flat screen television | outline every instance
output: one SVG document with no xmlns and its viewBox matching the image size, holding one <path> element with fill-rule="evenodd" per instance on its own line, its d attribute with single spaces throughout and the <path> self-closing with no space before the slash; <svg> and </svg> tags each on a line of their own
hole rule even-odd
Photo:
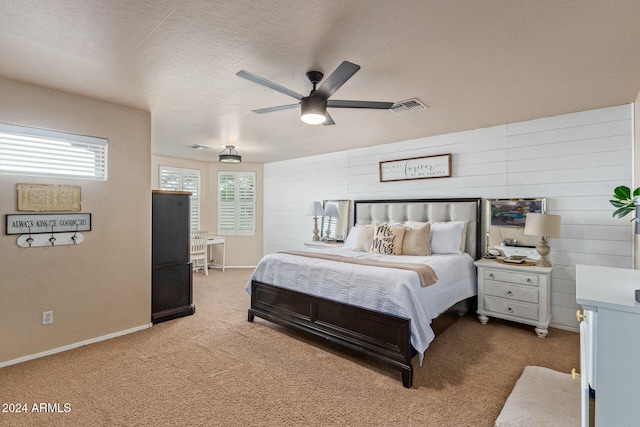
<svg viewBox="0 0 640 427">
<path fill-rule="evenodd" d="M 508 227 L 524 227 L 527 213 L 531 212 L 536 213 L 543 213 L 546 211 L 545 198 L 530 198 L 528 199 L 506 199 L 490 200 L 490 222 L 491 226 Z"/>
</svg>

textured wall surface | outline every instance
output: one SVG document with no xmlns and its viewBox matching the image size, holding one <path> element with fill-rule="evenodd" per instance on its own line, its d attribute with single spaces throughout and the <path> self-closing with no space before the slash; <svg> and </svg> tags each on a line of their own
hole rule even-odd
<svg viewBox="0 0 640 427">
<path fill-rule="evenodd" d="M 547 212 L 562 215 L 561 239 L 549 239 L 554 267 L 551 285 L 552 323 L 563 327 L 576 329 L 575 310 L 579 308 L 575 301 L 575 264 L 587 264 L 632 268 L 632 227 L 629 221 L 611 218 L 612 209 L 608 201 L 614 187 L 623 184 L 630 185 L 632 177 L 632 104 L 619 106 L 408 141 L 361 149 L 265 164 L 265 253 L 303 246 L 303 242 L 311 240 L 313 222 L 305 214 L 309 203 L 314 200 L 333 199 L 367 200 L 372 199 L 462 197 L 507 198 L 546 197 Z M 379 161 L 452 153 L 453 171 L 451 178 L 388 182 L 379 182 Z"/>
</svg>

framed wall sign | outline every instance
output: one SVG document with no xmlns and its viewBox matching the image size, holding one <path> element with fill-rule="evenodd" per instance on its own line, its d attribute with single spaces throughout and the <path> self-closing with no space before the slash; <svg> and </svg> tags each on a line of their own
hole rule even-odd
<svg viewBox="0 0 640 427">
<path fill-rule="evenodd" d="M 451 153 L 438 155 L 428 156 L 388 161 L 379 162 L 380 183 L 381 182 L 420 179 L 439 178 L 451 177 Z"/>
<path fill-rule="evenodd" d="M 91 213 L 66 213 L 62 214 L 6 214 L 6 235 L 25 234 L 52 233 L 84 231 L 91 231 Z"/>
<path fill-rule="evenodd" d="M 49 212 L 60 211 L 68 211 L 77 212 L 81 210 L 81 186 L 37 184 L 27 184 L 19 183 L 17 186 L 18 202 L 17 200 L 18 211 Z"/>
</svg>

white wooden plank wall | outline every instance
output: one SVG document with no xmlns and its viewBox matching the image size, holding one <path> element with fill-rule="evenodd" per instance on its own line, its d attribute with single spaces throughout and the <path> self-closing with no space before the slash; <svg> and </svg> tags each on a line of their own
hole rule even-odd
<svg viewBox="0 0 640 427">
<path fill-rule="evenodd" d="M 264 253 L 302 247 L 305 241 L 312 239 L 313 218 L 305 216 L 309 203 L 326 199 L 347 199 L 351 200 L 456 197 L 506 198 L 541 197 L 547 198 L 547 212 L 562 215 L 561 239 L 549 239 L 552 260 L 555 265 L 552 275 L 552 325 L 577 330 L 575 311 L 580 308 L 575 301 L 575 264 L 586 264 L 632 268 L 633 229 L 629 219 L 612 219 L 613 210 L 608 201 L 616 185 L 632 185 L 632 104 L 619 106 L 389 144 L 273 163 L 264 164 Z M 452 178 L 388 182 L 379 183 L 379 161 L 445 153 L 452 153 Z"/>
</svg>

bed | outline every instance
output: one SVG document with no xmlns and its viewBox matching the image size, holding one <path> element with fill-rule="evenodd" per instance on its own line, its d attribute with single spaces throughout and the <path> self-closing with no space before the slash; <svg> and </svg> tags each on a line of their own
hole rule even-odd
<svg viewBox="0 0 640 427">
<path fill-rule="evenodd" d="M 256 268 L 247 286 L 251 299 L 248 317 L 249 322 L 258 317 L 326 339 L 342 347 L 359 353 L 400 371 L 404 387 L 412 387 L 413 375 L 412 358 L 417 354 L 421 364 L 424 352 L 441 327 L 435 325 L 451 323 L 440 319 L 455 318 L 476 304 L 477 282 L 473 263 L 480 255 L 480 198 L 459 198 L 455 199 L 389 200 L 354 201 L 354 224 L 343 249 L 290 251 L 266 255 Z M 434 253 L 412 252 L 405 247 L 407 255 L 390 255 L 395 249 L 380 238 L 384 230 L 405 233 L 413 239 L 426 227 L 430 227 L 430 248 Z M 369 250 L 366 230 L 378 232 L 372 244 L 380 250 Z"/>
</svg>

